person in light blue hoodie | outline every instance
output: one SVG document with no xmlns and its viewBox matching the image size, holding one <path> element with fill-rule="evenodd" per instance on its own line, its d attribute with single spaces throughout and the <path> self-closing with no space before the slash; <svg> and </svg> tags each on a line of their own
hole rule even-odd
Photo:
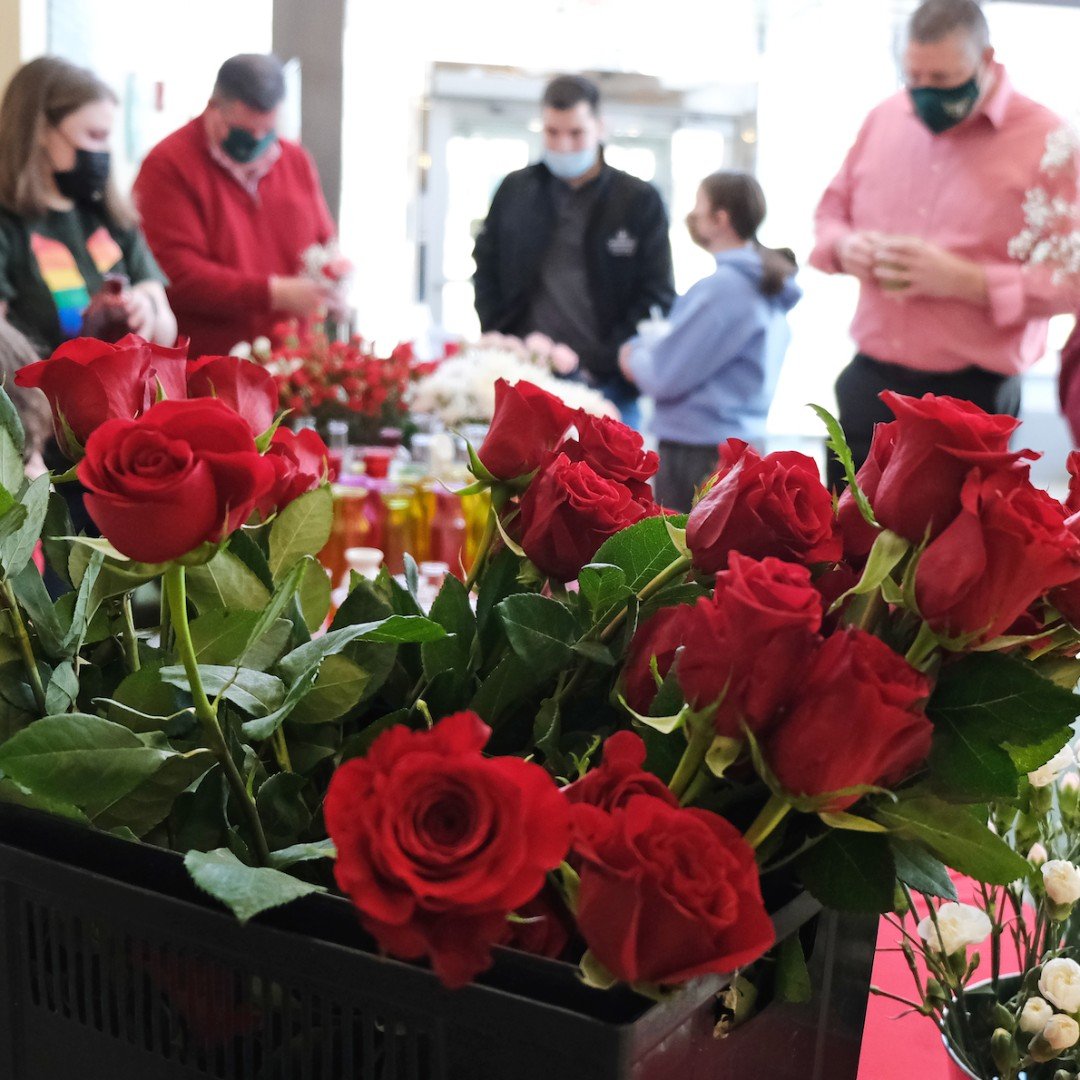
<svg viewBox="0 0 1080 1080">
<path fill-rule="evenodd" d="M 621 348 L 620 365 L 625 376 L 656 402 L 652 430 L 659 442 L 660 465 L 655 482 L 655 500 L 668 509 L 689 512 L 696 489 L 716 469 L 718 444 L 734 436 L 762 449 L 767 416 L 790 335 L 785 316 L 803 294 L 793 279 L 797 268 L 792 253 L 763 247 L 755 237 L 767 210 L 761 187 L 750 174 L 722 170 L 702 180 L 694 209 L 685 220 L 693 241 L 716 257 L 716 271 L 677 299 L 663 334 L 647 334 L 648 323 Z"/>
</svg>

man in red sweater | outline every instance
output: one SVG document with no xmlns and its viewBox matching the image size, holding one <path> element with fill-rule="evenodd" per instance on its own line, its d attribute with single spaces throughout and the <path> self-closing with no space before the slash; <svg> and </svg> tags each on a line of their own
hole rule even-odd
<svg viewBox="0 0 1080 1080">
<path fill-rule="evenodd" d="M 312 158 L 300 145 L 277 138 L 276 125 L 285 87 L 281 64 L 274 56 L 238 55 L 224 62 L 205 112 L 152 148 L 143 162 L 133 189 L 144 232 L 154 255 L 170 280 L 168 293 L 181 333 L 191 337 L 190 355 L 225 354 L 236 344 L 266 333 L 274 321 L 284 317 L 312 318 L 336 301 L 332 285 L 302 275 L 302 255 L 309 247 L 329 242 L 336 233 Z"/>
</svg>

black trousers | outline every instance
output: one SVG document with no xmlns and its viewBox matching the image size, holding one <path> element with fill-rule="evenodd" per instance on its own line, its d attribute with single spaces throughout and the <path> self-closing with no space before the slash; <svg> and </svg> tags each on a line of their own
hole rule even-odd
<svg viewBox="0 0 1080 1080">
<path fill-rule="evenodd" d="M 926 372 L 891 363 L 882 362 L 859 352 L 839 376 L 835 386 L 839 410 L 839 420 L 851 449 L 857 470 L 869 454 L 874 425 L 894 420 L 891 410 L 877 396 L 885 389 L 916 398 L 928 393 L 970 401 L 987 412 L 1018 416 L 1021 402 L 1021 380 L 1019 376 L 1005 376 L 972 366 L 957 372 L 943 373 Z M 841 489 L 845 483 L 843 470 L 831 454 L 827 464 L 827 483 L 830 488 Z"/>
</svg>

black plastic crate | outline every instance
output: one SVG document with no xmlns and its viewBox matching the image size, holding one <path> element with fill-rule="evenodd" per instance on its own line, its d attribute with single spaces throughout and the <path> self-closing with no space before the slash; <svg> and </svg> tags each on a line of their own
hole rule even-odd
<svg viewBox="0 0 1080 1080">
<path fill-rule="evenodd" d="M 479 983 L 451 993 L 424 967 L 377 957 L 347 901 L 325 896 L 304 898 L 243 928 L 193 887 L 177 855 L 123 841 L 17 807 L 0 804 L 0 1078 L 14 1080 L 670 1080 L 733 1080 L 737 1077 L 846 1080 L 855 1078 L 873 947 L 875 920 L 821 916 L 808 896 L 797 899 L 776 914 L 778 934 L 814 929 L 810 966 L 816 993 L 809 1005 L 772 1005 L 722 1041 L 714 1037 L 720 978 L 699 980 L 680 995 L 656 1005 L 624 989 L 605 994 L 580 985 L 572 966 L 503 949 Z"/>
</svg>

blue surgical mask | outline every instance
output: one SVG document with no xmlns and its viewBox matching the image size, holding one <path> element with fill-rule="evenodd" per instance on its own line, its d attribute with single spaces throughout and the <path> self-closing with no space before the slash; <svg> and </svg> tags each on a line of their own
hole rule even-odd
<svg viewBox="0 0 1080 1080">
<path fill-rule="evenodd" d="M 269 149 L 277 139 L 277 133 L 272 130 L 261 138 L 257 138 L 248 130 L 238 127 L 231 127 L 226 137 L 221 144 L 222 150 L 235 161 L 241 164 L 247 164 L 259 157 Z"/>
<path fill-rule="evenodd" d="M 583 175 L 596 163 L 597 157 L 596 147 L 574 151 L 558 152 L 545 148 L 541 157 L 542 162 L 554 176 L 566 181 L 575 179 Z"/>
<path fill-rule="evenodd" d="M 909 89 L 909 94 L 918 117 L 932 133 L 939 134 L 959 124 L 971 113 L 980 95 L 980 90 L 977 77 L 973 76 L 969 80 L 955 87 L 946 88 L 924 87 Z"/>
</svg>

